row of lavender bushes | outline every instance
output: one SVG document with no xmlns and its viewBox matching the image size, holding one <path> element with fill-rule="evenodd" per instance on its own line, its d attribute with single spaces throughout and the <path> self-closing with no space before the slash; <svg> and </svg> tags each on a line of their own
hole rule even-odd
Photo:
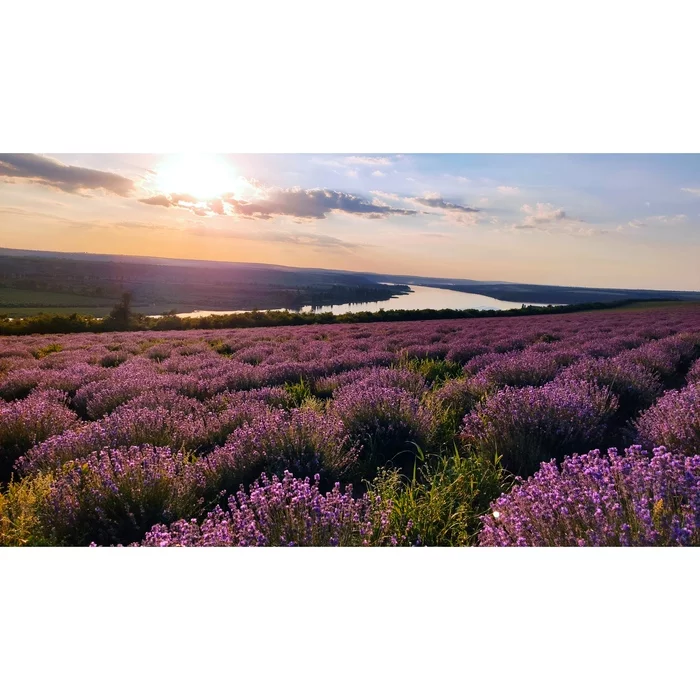
<svg viewBox="0 0 700 700">
<path fill-rule="evenodd" d="M 0 498 L 0 536 L 5 544 L 287 545 L 604 544 L 696 544 L 700 439 L 700 375 L 698 313 L 655 312 L 541 318 L 522 326 L 519 319 L 416 323 L 285 331 L 174 334 L 166 343 L 145 333 L 3 340 L 0 344 L 0 461 L 7 483 Z M 614 446 L 606 455 L 584 453 L 603 444 Z"/>
</svg>

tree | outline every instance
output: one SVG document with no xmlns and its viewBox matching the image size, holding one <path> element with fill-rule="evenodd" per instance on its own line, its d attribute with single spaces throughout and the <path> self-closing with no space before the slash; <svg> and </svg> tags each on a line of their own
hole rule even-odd
<svg viewBox="0 0 700 700">
<path fill-rule="evenodd" d="M 132 293 L 127 291 L 122 294 L 121 299 L 113 308 L 109 315 L 110 326 L 111 326 L 118 330 L 125 330 L 129 328 L 130 323 L 132 316 L 131 301 L 132 303 Z"/>
</svg>

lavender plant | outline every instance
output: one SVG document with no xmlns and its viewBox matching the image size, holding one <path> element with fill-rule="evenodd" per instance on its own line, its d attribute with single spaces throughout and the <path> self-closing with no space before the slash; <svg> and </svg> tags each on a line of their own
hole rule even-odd
<svg viewBox="0 0 700 700">
<path fill-rule="evenodd" d="M 234 430 L 224 446 L 213 451 L 206 460 L 211 492 L 225 491 L 232 494 L 241 485 L 248 485 L 263 473 L 280 476 L 286 471 L 300 477 L 321 474 L 322 484 L 327 486 L 346 476 L 357 457 L 357 451 L 349 438 L 345 433 L 343 424 L 337 417 L 324 415 L 309 409 L 294 409 L 289 412 L 261 408 L 257 416 Z"/>
<path fill-rule="evenodd" d="M 540 387 L 505 388 L 486 399 L 465 417 L 461 437 L 465 444 L 486 459 L 502 458 L 503 466 L 514 474 L 525 476 L 534 472 L 541 461 L 552 457 L 561 458 L 566 454 L 589 449 L 602 438 L 609 418 L 617 408 L 617 399 L 607 391 L 585 381 L 556 381 Z"/>
<path fill-rule="evenodd" d="M 60 434 L 74 426 L 79 419 L 65 404 L 65 394 L 54 390 L 34 391 L 28 398 L 13 402 L 0 404 L 0 481 L 8 477 L 10 468 L 15 460 L 36 444 L 52 435 Z"/>
<path fill-rule="evenodd" d="M 536 474 L 495 501 L 490 512 L 482 518 L 483 527 L 478 542 L 486 546 L 677 546 L 700 545 L 700 456 L 688 457 L 673 454 L 662 447 L 655 448 L 652 457 L 639 446 L 633 446 L 620 454 L 615 448 L 602 455 L 599 450 L 565 459 L 558 468 L 555 460 L 544 464 Z"/>
<path fill-rule="evenodd" d="M 286 470 L 280 480 L 276 475 L 269 479 L 265 474 L 252 484 L 249 493 L 242 489 L 228 499 L 228 509 L 224 510 L 218 506 L 199 525 L 196 519 L 178 521 L 169 526 L 161 524 L 154 526 L 147 534 L 142 544 L 151 547 L 188 546 L 364 546 L 391 543 L 391 538 L 388 534 L 388 513 L 390 505 L 367 495 L 359 499 L 353 499 L 350 485 L 342 492 L 338 483 L 325 495 L 319 489 L 320 475 L 315 475 L 313 483 L 308 476 L 300 480 Z"/>
<path fill-rule="evenodd" d="M 672 450 L 686 454 L 700 454 L 700 383 L 692 383 L 681 389 L 668 391 L 650 408 L 641 415 L 635 424 L 640 442 L 646 446 L 663 444 Z"/>
<path fill-rule="evenodd" d="M 166 447 L 134 447 L 105 450 L 98 454 L 94 453 L 84 460 L 67 463 L 57 474 L 51 483 L 49 492 L 40 505 L 37 515 L 43 535 L 54 544 L 67 545 L 87 545 L 93 542 L 104 545 L 127 544 L 141 539 L 153 525 L 199 516 L 203 511 L 204 475 L 199 464 L 181 453 L 174 453 Z"/>
<path fill-rule="evenodd" d="M 413 453 L 413 443 L 425 446 L 430 430 L 429 417 L 416 398 L 405 390 L 397 387 L 376 386 L 369 384 L 352 384 L 339 389 L 329 411 L 342 422 L 347 436 L 353 444 L 358 444 L 361 450 L 352 478 L 356 481 L 374 478 L 378 467 L 390 460 L 401 460 L 401 454 Z"/>
</svg>

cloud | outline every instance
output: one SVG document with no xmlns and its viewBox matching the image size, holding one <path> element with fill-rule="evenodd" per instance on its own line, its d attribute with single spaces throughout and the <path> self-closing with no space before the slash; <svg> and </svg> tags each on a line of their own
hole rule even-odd
<svg viewBox="0 0 700 700">
<path fill-rule="evenodd" d="M 503 194 L 508 195 L 514 195 L 520 193 L 519 187 L 515 186 L 498 186 L 497 191 Z"/>
<path fill-rule="evenodd" d="M 349 156 L 344 159 L 346 163 L 352 164 L 372 166 L 386 165 L 390 165 L 399 157 L 397 156 L 392 157 L 382 156 Z"/>
<path fill-rule="evenodd" d="M 246 218 L 267 220 L 277 216 L 288 216 L 303 220 L 324 219 L 328 213 L 339 212 L 374 219 L 386 218 L 391 215 L 417 215 L 418 210 L 398 208 L 379 202 L 371 202 L 359 196 L 329 189 L 305 189 L 295 188 L 271 188 L 261 192 L 260 196 L 246 199 L 232 195 L 226 195 L 206 201 L 200 201 L 190 195 L 184 194 L 158 195 L 139 200 L 146 204 L 165 206 L 180 206 L 199 216 L 236 215 Z"/>
<path fill-rule="evenodd" d="M 677 214 L 675 215 L 661 215 L 644 217 L 643 219 L 639 219 L 630 220 L 626 225 L 627 227 L 635 229 L 652 225 L 674 225 L 681 224 L 689 220 L 686 214 Z M 622 230 L 623 226 L 619 226 L 616 230 Z"/>
<path fill-rule="evenodd" d="M 165 195 L 156 195 L 151 197 L 141 199 L 137 200 L 142 203 L 151 205 L 168 207 L 175 206 L 175 203 Z"/>
<path fill-rule="evenodd" d="M 521 211 L 526 214 L 522 223 L 515 226 L 516 229 L 535 229 L 552 223 L 567 218 L 565 211 L 561 208 L 555 209 L 553 205 L 549 203 L 537 203 L 535 207 L 526 204 L 521 207 Z"/>
<path fill-rule="evenodd" d="M 379 170 L 376 170 L 371 173 L 373 177 L 385 177 L 386 175 L 387 174 Z"/>
<path fill-rule="evenodd" d="M 390 215 L 414 215 L 419 213 L 415 210 L 408 210 L 370 202 L 360 196 L 328 189 L 272 188 L 268 190 L 266 198 L 248 202 L 233 198 L 226 200 L 232 206 L 235 213 L 256 218 L 270 218 L 274 216 L 291 216 L 302 219 L 324 219 L 328 213 L 339 212 L 371 218 L 384 218 Z"/>
<path fill-rule="evenodd" d="M 700 196 L 700 188 L 681 188 L 681 192 L 685 192 L 695 196 Z"/>
<path fill-rule="evenodd" d="M 423 197 L 409 199 L 412 201 L 421 205 L 432 208 L 436 208 L 467 213 L 478 213 L 480 210 L 476 208 L 453 203 L 445 201 L 443 198 L 436 194 L 430 194 Z"/>
<path fill-rule="evenodd" d="M 385 192 L 381 190 L 371 190 L 370 193 L 376 197 L 380 198 L 385 199 L 400 201 L 406 198 L 400 195 L 392 193 Z"/>
<path fill-rule="evenodd" d="M 82 167 L 66 165 L 52 158 L 33 154 L 0 154 L 0 176 L 6 181 L 12 182 L 18 179 L 40 184 L 70 193 L 83 193 L 87 190 L 101 190 L 123 196 L 129 195 L 134 188 L 134 183 L 130 179 L 111 172 Z"/>
<path fill-rule="evenodd" d="M 684 223 L 688 219 L 687 215 L 683 214 L 678 214 L 674 215 L 666 215 L 654 216 L 646 217 L 646 221 L 651 223 L 670 224 L 670 225 Z"/>
<path fill-rule="evenodd" d="M 469 226 L 473 225 L 479 222 L 483 217 L 480 209 L 447 201 L 436 192 L 428 192 L 421 197 L 405 198 L 409 201 L 429 208 L 441 210 L 444 215 L 445 219 L 452 223 Z M 432 212 L 422 212 L 427 214 Z"/>
</svg>

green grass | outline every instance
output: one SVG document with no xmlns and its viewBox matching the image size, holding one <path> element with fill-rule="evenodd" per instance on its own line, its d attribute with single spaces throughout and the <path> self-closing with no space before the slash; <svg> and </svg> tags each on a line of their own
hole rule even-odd
<svg viewBox="0 0 700 700">
<path fill-rule="evenodd" d="M 441 359 L 413 358 L 407 358 L 403 356 L 398 363 L 398 368 L 404 368 L 422 375 L 429 385 L 440 385 L 446 381 L 460 377 L 464 374 L 462 365 L 457 363 Z"/>
<path fill-rule="evenodd" d="M 0 307 L 54 308 L 58 307 L 83 306 L 87 308 L 94 308 L 101 306 L 112 307 L 116 300 L 104 297 L 98 297 L 62 292 L 54 292 L 38 290 L 26 290 L 10 288 L 0 288 Z"/>
<path fill-rule="evenodd" d="M 489 511 L 491 502 L 509 487 L 510 481 L 497 462 L 490 462 L 471 455 L 462 456 L 455 445 L 452 451 L 426 455 L 418 448 L 412 479 L 405 477 L 397 470 L 382 470 L 369 487 L 370 496 L 392 504 L 389 520 L 391 534 L 403 545 L 444 546 L 467 546 L 475 544 L 480 527 L 480 517 Z"/>
</svg>

